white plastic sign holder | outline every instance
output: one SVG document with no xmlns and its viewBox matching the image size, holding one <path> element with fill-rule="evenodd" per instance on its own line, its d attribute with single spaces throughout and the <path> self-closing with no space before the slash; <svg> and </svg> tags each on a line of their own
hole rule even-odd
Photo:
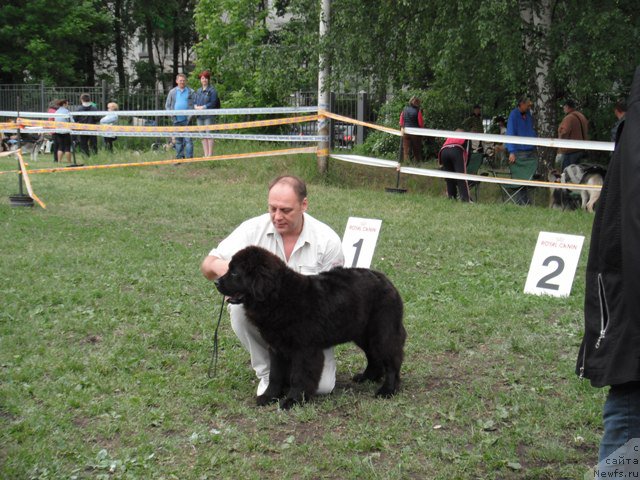
<svg viewBox="0 0 640 480">
<path fill-rule="evenodd" d="M 540 232 L 537 241 L 524 290 L 525 293 L 540 295 L 544 294 L 559 297 L 564 297 L 570 294 L 585 236 L 580 236 L 548 232 Z"/>
<path fill-rule="evenodd" d="M 369 268 L 371 264 L 381 226 L 382 220 L 353 217 L 349 217 L 342 243 L 342 248 L 345 258 L 345 262 L 344 266 L 347 268 Z"/>
</svg>

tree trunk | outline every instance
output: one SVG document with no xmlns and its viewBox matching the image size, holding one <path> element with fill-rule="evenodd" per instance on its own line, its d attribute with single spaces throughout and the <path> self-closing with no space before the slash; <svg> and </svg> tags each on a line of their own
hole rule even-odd
<svg viewBox="0 0 640 480">
<path fill-rule="evenodd" d="M 126 81 L 124 62 L 124 36 L 122 30 L 122 0 L 115 0 L 114 5 L 114 34 L 116 57 L 116 69 L 118 78 L 119 88 L 124 88 Z"/>
<path fill-rule="evenodd" d="M 551 55 L 549 44 L 549 34 L 552 24 L 555 0 L 520 0 L 520 13 L 524 26 L 524 44 L 527 58 L 531 60 L 533 77 L 531 81 L 531 92 L 534 103 L 534 115 L 536 130 L 539 136 L 552 138 L 556 137 L 556 112 L 553 93 L 555 90 L 550 77 Z M 555 155 L 555 149 L 540 148 L 541 158 L 546 165 Z"/>
<path fill-rule="evenodd" d="M 175 22 L 172 34 L 172 40 L 173 46 L 172 52 L 173 58 L 173 74 L 174 78 L 180 71 L 179 67 L 180 65 L 180 60 L 179 56 L 180 52 L 180 34 L 177 27 L 177 25 Z"/>
<path fill-rule="evenodd" d="M 154 50 L 154 44 L 153 40 L 154 34 L 154 30 L 152 20 L 149 15 L 145 15 L 145 21 L 146 39 L 148 58 L 148 62 L 154 72 L 155 72 L 155 64 L 153 52 Z"/>
</svg>

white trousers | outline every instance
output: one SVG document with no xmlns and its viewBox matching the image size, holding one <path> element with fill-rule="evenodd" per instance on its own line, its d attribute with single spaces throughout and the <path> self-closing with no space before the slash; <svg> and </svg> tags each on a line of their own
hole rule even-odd
<svg viewBox="0 0 640 480">
<path fill-rule="evenodd" d="M 261 395 L 267 388 L 269 381 L 270 362 L 268 348 L 266 343 L 261 336 L 258 330 L 246 317 L 244 307 L 241 305 L 228 304 L 232 328 L 240 341 L 249 352 L 251 360 L 251 365 L 256 373 L 259 383 L 257 390 L 257 396 Z M 323 351 L 324 355 L 324 364 L 323 369 L 316 394 L 328 394 L 332 392 L 334 388 L 336 379 L 336 364 L 333 347 Z"/>
</svg>

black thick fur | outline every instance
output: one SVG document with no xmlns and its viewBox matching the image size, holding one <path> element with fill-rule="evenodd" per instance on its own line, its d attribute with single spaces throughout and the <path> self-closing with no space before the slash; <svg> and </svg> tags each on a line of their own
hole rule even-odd
<svg viewBox="0 0 640 480">
<path fill-rule="evenodd" d="M 306 276 L 293 271 L 278 257 L 264 249 L 252 246 L 244 249 L 234 255 L 229 265 L 229 271 L 216 282 L 217 289 L 229 298 L 230 303 L 243 303 L 248 319 L 255 324 L 269 346 L 271 363 L 268 389 L 256 399 L 259 406 L 281 399 L 280 407 L 286 409 L 311 397 L 317 390 L 324 363 L 323 349 L 352 341 L 365 352 L 368 363 L 364 371 L 353 378 L 355 382 L 384 380 L 375 396 L 390 397 L 398 391 L 406 332 L 402 322 L 403 304 L 399 293 L 386 276 L 373 270 L 357 268 L 337 268 L 316 275 Z"/>
</svg>

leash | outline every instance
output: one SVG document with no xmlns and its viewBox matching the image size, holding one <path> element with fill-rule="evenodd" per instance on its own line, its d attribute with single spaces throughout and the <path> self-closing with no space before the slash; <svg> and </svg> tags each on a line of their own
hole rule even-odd
<svg viewBox="0 0 640 480">
<path fill-rule="evenodd" d="M 220 307 L 219 316 L 217 322 L 215 325 L 213 346 L 212 350 L 212 354 L 208 370 L 207 375 L 210 379 L 215 377 L 217 373 L 218 347 L 218 332 L 224 309 L 225 297 L 226 296 L 222 295 L 222 301 Z"/>
</svg>

